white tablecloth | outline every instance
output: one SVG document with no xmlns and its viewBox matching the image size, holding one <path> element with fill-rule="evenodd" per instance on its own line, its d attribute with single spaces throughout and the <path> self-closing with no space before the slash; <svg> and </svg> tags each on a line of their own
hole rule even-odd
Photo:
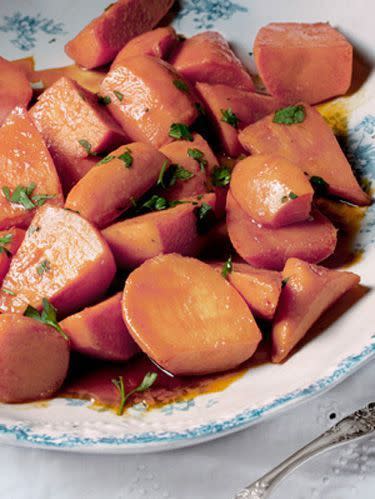
<svg viewBox="0 0 375 499">
<path fill-rule="evenodd" d="M 257 478 L 331 425 L 335 420 L 375 399 L 375 360 L 333 390 L 319 397 L 239 433 L 199 446 L 170 452 L 147 455 L 121 456 L 107 456 L 73 454 L 0 446 L 0 498 L 13 499 L 149 499 L 232 499 L 236 490 Z M 375 495 L 375 436 L 336 449 L 307 464 L 291 475 L 274 493 L 273 499 L 373 499 Z"/>
</svg>

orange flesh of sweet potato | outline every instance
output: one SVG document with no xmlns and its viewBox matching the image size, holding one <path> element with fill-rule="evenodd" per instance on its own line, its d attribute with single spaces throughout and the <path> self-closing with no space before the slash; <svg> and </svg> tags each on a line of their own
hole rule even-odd
<svg viewBox="0 0 375 499">
<path fill-rule="evenodd" d="M 66 54 L 79 64 L 89 69 L 104 65 L 112 61 L 125 44 L 133 38 L 153 28 L 164 16 L 173 4 L 173 0 L 131 0 L 119 0 L 112 5 L 99 16 L 86 25 L 79 34 L 65 45 Z"/>
<path fill-rule="evenodd" d="M 18 66 L 0 56 L 0 127 L 11 111 L 17 106 L 27 107 L 32 96 L 32 89 L 24 71 Z"/>
<path fill-rule="evenodd" d="M 134 38 L 127 43 L 125 45 L 118 54 L 112 64 L 111 69 L 120 64 L 129 57 L 140 55 L 146 55 L 160 58 L 165 60 L 172 50 L 179 42 L 178 37 L 173 27 L 168 26 L 155 29 L 151 31 L 142 34 Z"/>
<path fill-rule="evenodd" d="M 272 23 L 260 29 L 255 40 L 254 49 L 255 62 L 262 80 L 270 93 L 288 103 L 292 104 L 301 100 L 312 104 L 320 102 L 338 95 L 342 95 L 346 93 L 350 86 L 352 74 L 353 48 L 347 39 L 327 23 L 306 24 L 302 23 Z"/>
<path fill-rule="evenodd" d="M 258 269 L 244 263 L 232 262 L 232 271 L 228 273 L 226 277 L 229 283 L 239 292 L 250 308 L 254 316 L 267 320 L 271 320 L 275 313 L 281 291 L 282 279 L 281 274 L 275 271 L 263 269 Z M 224 262 L 214 262 L 210 265 L 217 271 L 222 273 Z"/>
<path fill-rule="evenodd" d="M 50 68 L 42 70 L 38 70 L 33 72 L 30 78 L 33 83 L 41 82 L 44 90 L 51 86 L 62 77 L 67 77 L 77 82 L 82 87 L 91 92 L 95 93 L 99 92 L 100 85 L 106 74 L 101 71 L 95 71 L 85 70 L 74 64 L 72 65 L 55 68 Z M 37 88 L 36 92 L 38 92 Z"/>
<path fill-rule="evenodd" d="M 185 203 L 163 211 L 154 212 L 139 216 L 119 222 L 106 228 L 102 233 L 109 245 L 119 267 L 127 269 L 136 267 L 148 259 L 158 255 L 174 252 L 189 256 L 195 256 L 201 248 L 201 239 L 205 237 L 198 234 L 196 210 L 199 205 L 206 203 L 215 210 L 216 199 L 214 194 L 205 194 L 200 201 L 190 200 L 199 204 Z"/>
<path fill-rule="evenodd" d="M 311 205 L 314 191 L 308 179 L 299 167 L 282 157 L 271 155 L 259 155 L 251 156 L 237 163 L 232 173 L 230 185 L 231 193 L 243 210 L 254 220 L 259 223 L 276 228 L 294 223 L 301 222 L 308 218 L 311 210 Z"/>
<path fill-rule="evenodd" d="M 353 174 L 351 167 L 340 147 L 332 131 L 321 115 L 313 108 L 304 103 L 305 117 L 303 122 L 290 125 L 273 123 L 273 114 L 268 116 L 257 122 L 246 127 L 239 135 L 239 139 L 245 150 L 254 154 L 278 154 L 296 164 L 311 176 L 320 176 L 328 185 L 328 189 L 330 193 L 358 205 L 367 205 L 370 201 L 369 197 L 362 190 Z"/>
<path fill-rule="evenodd" d="M 220 33 L 212 31 L 207 31 L 193 36 L 185 40 L 178 48 L 171 58 L 171 62 L 182 75 L 192 82 L 203 82 L 211 84 L 223 84 L 245 90 L 252 91 L 255 89 L 251 78 L 242 63 L 235 55 L 230 48 L 228 43 Z"/>
<path fill-rule="evenodd" d="M 274 320 L 272 333 L 273 353 L 272 358 L 273 362 L 281 362 L 304 336 L 308 330 L 321 314 L 341 296 L 351 288 L 359 283 L 360 277 L 350 272 L 341 272 L 310 264 L 296 258 L 290 258 L 286 263 L 283 273 L 286 284 L 282 290 L 279 303 Z"/>
<path fill-rule="evenodd" d="M 44 200 L 48 204 L 61 205 L 63 200 L 60 182 L 53 162 L 42 137 L 34 125 L 27 112 L 24 108 L 17 107 L 11 113 L 0 129 L 0 189 L 8 187 L 12 195 L 17 186 L 27 187 L 35 182 L 35 188 L 30 197 L 37 195 L 48 195 L 54 198 Z M 15 225 L 26 228 L 36 210 L 25 208 L 22 204 L 9 202 L 2 191 L 0 197 L 0 229 L 5 229 Z"/>
<path fill-rule="evenodd" d="M 256 223 L 244 212 L 229 190 L 227 197 L 227 222 L 229 236 L 234 247 L 241 257 L 250 264 L 256 267 L 278 270 L 282 269 L 287 259 L 294 256 L 312 263 L 316 263 L 325 259 L 334 252 L 337 239 L 336 229 L 327 218 L 317 210 L 313 210 L 310 218 L 306 221 L 278 228 L 267 228 Z"/>
<path fill-rule="evenodd" d="M 88 157 L 93 154 L 113 149 L 126 141 L 124 134 L 118 125 L 104 107 L 98 104 L 96 96 L 83 88 L 69 78 L 63 77 L 58 80 L 41 95 L 38 101 L 32 108 L 30 112 L 32 117 L 44 139 L 54 160 L 64 188 L 65 193 L 80 179 L 80 169 L 76 166 L 79 161 Z M 82 145 L 79 141 L 84 141 Z"/>
<path fill-rule="evenodd" d="M 281 107 L 280 101 L 270 96 L 247 91 L 221 84 L 212 85 L 205 83 L 197 83 L 196 88 L 200 97 L 204 103 L 210 117 L 219 137 L 222 148 L 226 154 L 232 157 L 237 157 L 244 151 L 238 139 L 238 131 L 255 122 L 262 118 L 271 112 Z M 222 111 L 230 109 L 239 120 L 237 128 L 223 121 Z"/>
<path fill-rule="evenodd" d="M 66 376 L 69 363 L 69 343 L 53 328 L 33 319 L 15 314 L 1 314 L 0 319 L 0 401 L 8 403 L 17 403 L 48 398 L 60 388 Z"/>
<path fill-rule="evenodd" d="M 213 269 L 208 265 L 198 260 L 175 254 L 156 256 L 131 273 L 126 282 L 123 297 L 123 316 L 130 333 L 142 350 L 162 367 L 176 375 L 196 375 L 223 371 L 237 366 L 252 356 L 261 338 L 261 334 L 246 303 L 235 289 Z"/>
<path fill-rule="evenodd" d="M 23 72 L 27 79 L 30 81 L 35 69 L 35 61 L 33 56 L 29 56 L 29 57 L 22 58 L 14 60 L 11 61 L 12 65 L 16 67 Z"/>
<path fill-rule="evenodd" d="M 89 221 L 99 227 L 105 227 L 125 211 L 132 206 L 133 202 L 155 185 L 163 165 L 168 160 L 163 154 L 150 145 L 141 143 L 133 143 L 122 147 L 110 153 L 109 157 L 113 158 L 108 162 L 97 166 L 89 171 L 73 188 L 67 197 L 65 207 L 78 212 Z M 129 167 L 121 158 L 124 154 L 130 155 L 133 163 Z"/>
<path fill-rule="evenodd" d="M 121 125 L 128 136 L 134 141 L 147 142 L 158 148 L 173 140 L 169 135 L 171 125 L 175 123 L 191 125 L 198 115 L 191 94 L 176 87 L 175 81 L 183 82 L 182 78 L 171 65 L 159 59 L 148 56 L 136 56 L 127 59 L 110 71 L 101 84 L 101 95 L 110 97 L 111 101 L 108 107 L 112 114 Z"/>
<path fill-rule="evenodd" d="M 99 233 L 91 224 L 75 213 L 60 208 L 45 206 L 38 210 L 16 254 L 13 258 L 8 272 L 3 282 L 3 287 L 16 294 L 14 296 L 1 293 L 0 300 L 0 311 L 23 313 L 29 304 L 40 310 L 43 298 L 47 298 L 57 309 L 61 316 L 68 314 L 88 305 L 103 295 L 111 282 L 116 271 L 113 257 L 106 243 Z"/>
<path fill-rule="evenodd" d="M 5 231 L 0 231 L 0 238 L 4 238 L 6 239 L 10 236 L 12 237 L 8 243 L 0 243 L 0 286 L 4 278 L 10 267 L 11 257 L 15 254 L 23 239 L 25 234 L 24 230 L 17 228 L 12 228 Z"/>
<path fill-rule="evenodd" d="M 137 346 L 127 330 L 122 317 L 121 301 L 122 293 L 117 294 L 96 305 L 87 308 L 63 320 L 60 325 L 69 338 L 71 347 L 74 350 L 88 356 L 111 361 L 123 361 L 127 360 L 140 350 Z"/>
</svg>

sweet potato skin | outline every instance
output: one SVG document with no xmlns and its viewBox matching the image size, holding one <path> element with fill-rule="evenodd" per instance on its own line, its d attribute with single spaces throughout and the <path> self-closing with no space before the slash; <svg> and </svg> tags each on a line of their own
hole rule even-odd
<svg viewBox="0 0 375 499">
<path fill-rule="evenodd" d="M 26 235 L 11 263 L 10 268 L 3 282 L 3 287 L 13 292 L 16 296 L 0 293 L 0 308 L 1 312 L 23 313 L 29 304 L 40 310 L 43 298 L 47 298 L 57 309 L 61 317 L 87 306 L 104 294 L 115 274 L 115 263 L 107 244 L 96 229 L 91 224 L 75 213 L 57 207 L 45 206 L 38 210 Z"/>
<path fill-rule="evenodd" d="M 89 69 L 104 65 L 112 61 L 117 54 L 128 41 L 144 32 L 148 31 L 154 27 L 164 16 L 173 4 L 173 0 L 154 0 L 151 2 L 148 0 L 119 0 L 112 5 L 107 9 L 97 18 L 93 20 L 74 38 L 67 43 L 65 47 L 65 51 L 69 57 L 79 64 Z"/>
<path fill-rule="evenodd" d="M 125 361 L 140 351 L 127 330 L 122 317 L 121 301 L 122 293 L 118 293 L 98 304 L 87 308 L 63 320 L 60 325 L 69 338 L 71 347 L 74 350 L 88 356 L 104 360 L 113 361 Z"/>
<path fill-rule="evenodd" d="M 32 96 L 32 89 L 24 71 L 18 66 L 0 56 L 0 127 L 9 114 L 16 106 L 20 106 L 26 108 L 30 101 Z"/>
<path fill-rule="evenodd" d="M 273 351 L 272 358 L 273 362 L 280 362 L 285 359 L 290 352 L 306 333 L 311 326 L 327 308 L 348 290 L 359 283 L 360 278 L 355 273 L 338 271 L 311 264 L 295 258 L 289 258 L 282 273 L 286 283 L 282 290 L 279 303 L 273 323 L 272 337 Z"/>
<path fill-rule="evenodd" d="M 302 100 L 311 104 L 315 104 L 336 96 L 345 94 L 350 86 L 352 74 L 353 49 L 350 43 L 337 31 L 327 23 L 306 24 L 302 23 L 271 23 L 259 30 L 255 40 L 254 49 L 255 62 L 262 80 L 271 94 L 281 99 L 286 103 L 293 104 L 298 101 Z"/>
<path fill-rule="evenodd" d="M 97 166 L 89 171 L 73 188 L 67 197 L 65 207 L 74 211 L 78 211 L 82 216 L 95 225 L 101 228 L 107 226 L 126 210 L 132 206 L 132 200 L 136 200 L 155 185 L 164 163 L 168 164 L 168 159 L 160 152 L 148 144 L 138 143 L 134 143 L 121 147 L 110 153 L 112 160 L 107 163 Z M 131 154 L 132 163 L 129 168 L 120 157 L 125 154 Z"/>
<path fill-rule="evenodd" d="M 17 403 L 48 398 L 60 388 L 66 376 L 69 363 L 69 343 L 54 329 L 33 319 L 15 314 L 1 314 L 0 319 L 0 401 L 7 403 Z"/>
<path fill-rule="evenodd" d="M 46 204 L 61 206 L 63 199 L 61 185 L 54 164 L 41 135 L 38 131 L 24 108 L 17 107 L 10 114 L 0 130 L 0 187 L 8 186 L 12 194 L 17 185 L 26 187 L 34 182 L 36 186 L 32 195 L 43 194 L 50 195 L 55 197 L 46 200 Z M 0 229 L 6 229 L 12 226 L 27 227 L 33 215 L 35 210 L 26 210 L 22 205 L 10 203 L 1 192 L 0 199 Z"/>
<path fill-rule="evenodd" d="M 290 126 L 273 122 L 274 114 L 270 115 L 250 125 L 240 132 L 239 137 L 240 142 L 245 149 L 252 154 L 279 154 L 297 165 L 311 176 L 318 176 L 324 179 L 328 186 L 329 193 L 359 205 L 366 205 L 370 203 L 370 198 L 362 190 L 353 174 L 351 167 L 340 147 L 332 131 L 321 115 L 312 107 L 307 104 L 301 104 L 305 111 L 305 118 L 303 122 L 294 124 Z"/>
<path fill-rule="evenodd" d="M 282 270 L 287 259 L 293 256 L 314 263 L 324 260 L 333 253 L 336 245 L 337 237 L 336 230 L 329 220 L 317 210 L 312 210 L 311 219 L 300 223 L 278 228 L 269 228 L 257 224 L 244 212 L 229 190 L 227 197 L 227 221 L 229 237 L 235 249 L 244 260 L 254 266 L 274 270 Z"/>
<path fill-rule="evenodd" d="M 198 114 L 191 93 L 177 88 L 174 82 L 183 80 L 171 65 L 159 59 L 148 56 L 136 56 L 127 59 L 110 71 L 101 84 L 101 95 L 110 97 L 111 101 L 108 107 L 110 111 L 123 128 L 126 134 L 131 140 L 149 143 L 157 148 L 173 140 L 169 135 L 170 128 L 173 123 L 179 123 L 191 126 Z"/>
<path fill-rule="evenodd" d="M 237 366 L 253 354 L 261 338 L 259 330 L 246 304 L 234 288 L 208 265 L 198 260 L 175 254 L 158 256 L 148 261 L 131 273 L 126 282 L 122 302 L 124 318 L 130 333 L 143 351 L 164 368 L 176 375 L 192 375 L 223 371 Z"/>
</svg>

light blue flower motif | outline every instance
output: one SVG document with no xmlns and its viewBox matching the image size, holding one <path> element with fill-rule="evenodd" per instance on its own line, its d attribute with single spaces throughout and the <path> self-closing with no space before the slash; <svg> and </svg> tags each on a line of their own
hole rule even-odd
<svg viewBox="0 0 375 499">
<path fill-rule="evenodd" d="M 162 413 L 168 416 L 173 415 L 175 411 L 181 412 L 182 410 L 183 412 L 187 411 L 195 406 L 195 401 L 192 399 L 185 401 L 177 402 L 170 404 L 169 404 L 161 409 Z"/>
<path fill-rule="evenodd" d="M 85 406 L 88 402 L 88 401 L 80 399 L 70 398 L 66 398 L 65 401 L 67 406 L 74 407 L 80 407 Z"/>
<path fill-rule="evenodd" d="M 16 37 L 9 41 L 19 49 L 23 51 L 27 51 L 34 48 L 37 40 L 36 35 L 39 31 L 49 35 L 59 35 L 64 34 L 64 27 L 63 23 L 56 23 L 50 19 L 42 17 L 40 13 L 35 16 L 22 15 L 19 11 L 11 16 L 3 16 L 3 24 L 0 24 L 0 31 L 8 33 L 14 33 Z"/>
<path fill-rule="evenodd" d="M 181 19 L 186 16 L 193 14 L 194 15 L 193 20 L 194 24 L 197 29 L 213 29 L 215 21 L 222 20 L 229 20 L 236 12 L 246 12 L 248 11 L 247 7 L 242 6 L 237 3 L 230 0 L 182 0 L 182 8 L 177 15 L 177 19 Z"/>
</svg>

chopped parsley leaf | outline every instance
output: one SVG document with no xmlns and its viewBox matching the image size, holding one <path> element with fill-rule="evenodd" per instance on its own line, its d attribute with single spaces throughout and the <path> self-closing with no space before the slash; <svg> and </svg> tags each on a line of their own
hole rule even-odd
<svg viewBox="0 0 375 499">
<path fill-rule="evenodd" d="M 288 278 L 285 278 L 282 280 L 281 287 L 284 288 L 288 282 L 290 278 L 291 277 L 286 277 Z"/>
<path fill-rule="evenodd" d="M 212 177 L 212 183 L 214 186 L 223 187 L 227 186 L 230 182 L 231 178 L 231 171 L 228 167 L 224 166 L 215 166 L 212 172 L 211 179 Z"/>
<path fill-rule="evenodd" d="M 222 121 L 230 125 L 235 128 L 239 128 L 238 127 L 240 120 L 233 112 L 231 108 L 227 108 L 229 109 L 221 109 L 221 116 L 222 114 L 221 121 Z"/>
<path fill-rule="evenodd" d="M 290 106 L 277 110 L 274 115 L 273 120 L 274 123 L 290 125 L 295 124 L 302 123 L 305 119 L 306 114 L 305 109 L 303 105 L 297 105 L 295 106 Z"/>
<path fill-rule="evenodd" d="M 108 106 L 111 102 L 111 100 L 110 96 L 102 96 L 98 94 L 97 96 L 97 100 L 100 105 Z"/>
<path fill-rule="evenodd" d="M 195 209 L 195 213 L 197 220 L 197 230 L 198 234 L 206 234 L 211 227 L 216 221 L 216 217 L 214 212 L 211 206 L 204 202 L 200 206 Z"/>
<path fill-rule="evenodd" d="M 3 287 L 2 289 L 1 287 L 1 291 L 11 296 L 16 296 L 16 293 L 11 290 L 7 288 Z"/>
<path fill-rule="evenodd" d="M 123 378 L 124 377 L 120 376 L 116 379 L 112 379 L 112 383 L 115 387 L 119 393 L 120 397 L 120 402 L 117 411 L 117 415 L 123 415 L 125 406 L 127 402 L 131 396 L 138 392 L 144 392 L 152 386 L 156 380 L 158 375 L 154 372 L 148 372 L 144 377 L 141 383 L 127 394 L 126 393 Z"/>
<path fill-rule="evenodd" d="M 204 157 L 204 153 L 198 149 L 196 148 L 189 148 L 187 152 L 187 155 L 197 161 L 202 171 L 205 171 L 205 167 L 206 167 L 208 163 L 206 159 Z"/>
<path fill-rule="evenodd" d="M 36 206 L 43 206 L 47 200 L 55 198 L 55 195 L 40 194 L 38 195 L 32 196 L 32 200 Z"/>
<path fill-rule="evenodd" d="M 123 153 L 118 156 L 118 159 L 122 160 L 125 164 L 126 168 L 130 168 L 132 166 L 133 162 L 133 158 L 131 150 L 128 147 Z"/>
<path fill-rule="evenodd" d="M 173 83 L 177 89 L 178 89 L 186 93 L 190 92 L 189 91 L 189 88 L 187 84 L 187 83 L 182 80 L 178 79 L 177 79 L 173 81 Z"/>
<path fill-rule="evenodd" d="M 9 254 L 10 253 L 6 246 L 7 245 L 11 242 L 13 238 L 13 234 L 10 233 L 0 237 L 0 254 L 3 253 Z"/>
<path fill-rule="evenodd" d="M 109 163 L 111 161 L 116 158 L 114 155 L 108 155 L 105 157 L 96 164 L 96 166 L 97 166 Z"/>
<path fill-rule="evenodd" d="M 193 137 L 187 125 L 179 123 L 173 123 L 170 128 L 169 133 L 170 138 L 179 139 L 193 141 Z"/>
<path fill-rule="evenodd" d="M 92 147 L 90 143 L 85 139 L 82 139 L 78 141 L 80 145 L 84 148 L 87 154 L 93 156 L 97 156 L 97 154 L 96 152 L 92 152 Z"/>
<path fill-rule="evenodd" d="M 121 102 L 123 99 L 124 95 L 120 92 L 116 90 L 113 91 L 113 92 L 117 99 Z"/>
<path fill-rule="evenodd" d="M 49 260 L 45 259 L 36 267 L 37 273 L 38 275 L 42 275 L 49 272 L 51 268 Z"/>
<path fill-rule="evenodd" d="M 298 194 L 297 196 L 294 192 L 290 192 L 289 194 L 289 198 L 292 200 L 293 200 L 298 198 Z"/>
<path fill-rule="evenodd" d="M 329 186 L 328 184 L 322 177 L 318 176 L 311 176 L 310 178 L 310 182 L 313 188 L 316 193 L 322 195 L 326 194 Z"/>
<path fill-rule="evenodd" d="M 36 320 L 52 327 L 58 331 L 62 335 L 65 340 L 68 340 L 68 336 L 64 333 L 61 327 L 57 321 L 57 311 L 55 307 L 44 297 L 42 301 L 43 309 L 41 313 L 35 308 L 30 305 L 29 304 L 27 308 L 23 315 L 32 318 Z"/>
<path fill-rule="evenodd" d="M 223 265 L 221 273 L 224 278 L 227 278 L 228 274 L 232 272 L 233 269 L 232 256 L 229 256 L 229 257 Z"/>
</svg>

